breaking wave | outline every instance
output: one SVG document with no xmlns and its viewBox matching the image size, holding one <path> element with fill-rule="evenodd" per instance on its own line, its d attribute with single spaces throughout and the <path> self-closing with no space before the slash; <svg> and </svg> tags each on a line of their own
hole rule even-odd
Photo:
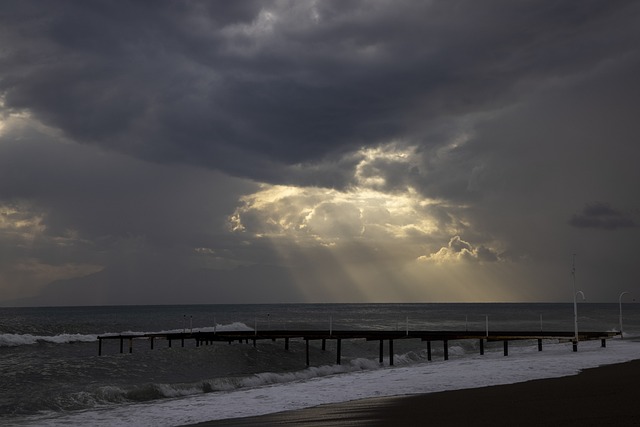
<svg viewBox="0 0 640 427">
<path fill-rule="evenodd" d="M 0 347 L 12 347 L 24 345 L 31 345 L 44 342 L 47 343 L 61 344 L 77 342 L 93 342 L 97 340 L 97 335 L 71 334 L 62 334 L 51 336 L 43 336 L 28 334 L 0 334 Z"/>
<path fill-rule="evenodd" d="M 137 332 L 131 331 L 107 333 L 103 334 L 70 334 L 66 333 L 48 336 L 49 335 L 18 334 L 8 333 L 0 334 L 0 347 L 12 347 L 42 343 L 65 344 L 77 342 L 96 342 L 99 336 L 140 335 L 147 333 L 175 333 L 184 332 L 183 328 L 165 331 L 153 332 Z M 249 331 L 254 330 L 245 324 L 240 322 L 236 322 L 226 325 L 216 325 L 216 326 L 193 329 L 193 332 L 199 331 L 203 332 L 226 331 Z"/>
</svg>

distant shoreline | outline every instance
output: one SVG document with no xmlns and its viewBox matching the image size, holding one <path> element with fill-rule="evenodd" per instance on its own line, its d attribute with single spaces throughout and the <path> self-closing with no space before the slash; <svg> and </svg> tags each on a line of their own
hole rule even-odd
<svg viewBox="0 0 640 427">
<path fill-rule="evenodd" d="M 574 426 L 640 426 L 640 413 L 637 409 L 638 389 L 640 385 L 640 359 L 628 362 L 587 369 L 576 375 L 504 385 L 440 392 L 418 395 L 367 399 L 252 417 L 217 420 L 190 425 L 201 427 L 217 427 L 221 426 L 240 427 L 272 427 L 285 425 L 337 427 L 347 425 L 380 426 L 420 426 L 424 425 L 443 426 L 530 426 L 551 425 Z"/>
</svg>

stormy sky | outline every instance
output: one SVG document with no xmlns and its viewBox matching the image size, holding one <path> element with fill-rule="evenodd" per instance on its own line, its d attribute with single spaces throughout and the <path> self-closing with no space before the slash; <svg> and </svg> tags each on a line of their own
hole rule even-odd
<svg viewBox="0 0 640 427">
<path fill-rule="evenodd" d="M 640 299 L 640 165 L 640 3 L 632 1 L 325 1 L 58 1 L 7 0 L 0 3 L 0 305 L 47 305 L 326 302 L 573 301 L 571 266 L 575 259 L 575 284 L 591 302 L 615 302 L 623 290 Z"/>
</svg>

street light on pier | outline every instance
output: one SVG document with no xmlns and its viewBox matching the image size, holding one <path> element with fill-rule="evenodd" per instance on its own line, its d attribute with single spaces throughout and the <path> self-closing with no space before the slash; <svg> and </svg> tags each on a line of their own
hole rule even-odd
<svg viewBox="0 0 640 427">
<path fill-rule="evenodd" d="M 622 292 L 619 296 L 619 315 L 620 331 L 621 339 L 624 339 L 623 334 L 623 326 L 622 307 L 622 298 L 625 294 L 629 294 L 629 292 L 625 291 L 626 292 Z"/>
<path fill-rule="evenodd" d="M 577 351 L 577 346 L 579 338 L 578 337 L 578 324 L 577 303 L 577 295 L 580 293 L 584 301 L 586 299 L 584 293 L 581 291 L 576 291 L 575 272 L 575 260 L 576 254 L 573 254 L 572 272 L 573 290 L 574 318 L 574 333 L 575 333 L 573 345 L 573 351 Z"/>
</svg>

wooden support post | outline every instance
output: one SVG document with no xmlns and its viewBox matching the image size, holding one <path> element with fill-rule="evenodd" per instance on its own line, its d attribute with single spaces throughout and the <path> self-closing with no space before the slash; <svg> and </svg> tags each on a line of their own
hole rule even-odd
<svg viewBox="0 0 640 427">
<path fill-rule="evenodd" d="M 182 337 L 181 340 L 181 347 L 184 347 L 184 337 Z"/>
<path fill-rule="evenodd" d="M 287 336 L 285 339 L 285 350 L 289 350 L 289 339 Z"/>
<path fill-rule="evenodd" d="M 172 341 L 169 337 L 168 342 L 168 347 L 171 348 L 172 346 Z"/>
<path fill-rule="evenodd" d="M 431 342 L 429 339 L 427 342 L 427 360 L 430 361 L 432 360 L 432 355 Z"/>
<path fill-rule="evenodd" d="M 538 339 L 538 351 L 542 351 L 542 339 Z"/>
<path fill-rule="evenodd" d="M 129 338 L 129 353 L 132 353 L 133 349 L 133 338 Z"/>
<path fill-rule="evenodd" d="M 480 355 L 484 355 L 484 340 L 481 338 L 479 341 Z"/>
<path fill-rule="evenodd" d="M 99 342 L 99 344 L 98 355 L 101 356 L 102 352 L 102 338 L 98 338 Z"/>
<path fill-rule="evenodd" d="M 390 362 L 389 360 L 389 365 L 392 366 L 394 365 L 394 354 L 393 343 L 393 339 L 389 339 L 389 356 Z"/>
<path fill-rule="evenodd" d="M 601 346 L 602 348 L 606 348 L 606 340 L 605 338 L 601 338 Z"/>
<path fill-rule="evenodd" d="M 504 340 L 503 343 L 504 352 L 504 356 L 508 356 L 508 340 Z"/>
<path fill-rule="evenodd" d="M 341 363 L 341 339 L 337 339 L 337 349 L 336 362 L 339 366 Z"/>
<path fill-rule="evenodd" d="M 123 338 L 121 335 L 120 340 L 120 353 L 122 354 L 124 352 L 123 349 Z"/>
<path fill-rule="evenodd" d="M 578 343 L 577 340 L 575 340 L 572 342 L 572 346 L 573 352 L 577 352 L 578 347 Z"/>
<path fill-rule="evenodd" d="M 251 341 L 253 341 L 253 347 L 256 347 L 256 339 L 255 338 Z"/>
<path fill-rule="evenodd" d="M 446 340 L 443 340 L 443 346 L 444 360 L 448 360 L 449 356 L 448 351 L 448 340 L 444 339 Z"/>
<path fill-rule="evenodd" d="M 306 365 L 308 366 L 310 365 L 309 350 L 309 339 L 307 338 L 305 338 L 306 354 Z"/>
<path fill-rule="evenodd" d="M 326 349 L 326 339 L 323 338 L 322 341 L 322 350 L 325 351 Z"/>
<path fill-rule="evenodd" d="M 383 362 L 383 346 L 384 340 L 380 339 L 382 340 L 379 340 L 379 363 L 382 364 Z"/>
<path fill-rule="evenodd" d="M 152 335 L 150 338 L 150 349 L 153 350 L 154 348 L 154 338 Z"/>
</svg>

